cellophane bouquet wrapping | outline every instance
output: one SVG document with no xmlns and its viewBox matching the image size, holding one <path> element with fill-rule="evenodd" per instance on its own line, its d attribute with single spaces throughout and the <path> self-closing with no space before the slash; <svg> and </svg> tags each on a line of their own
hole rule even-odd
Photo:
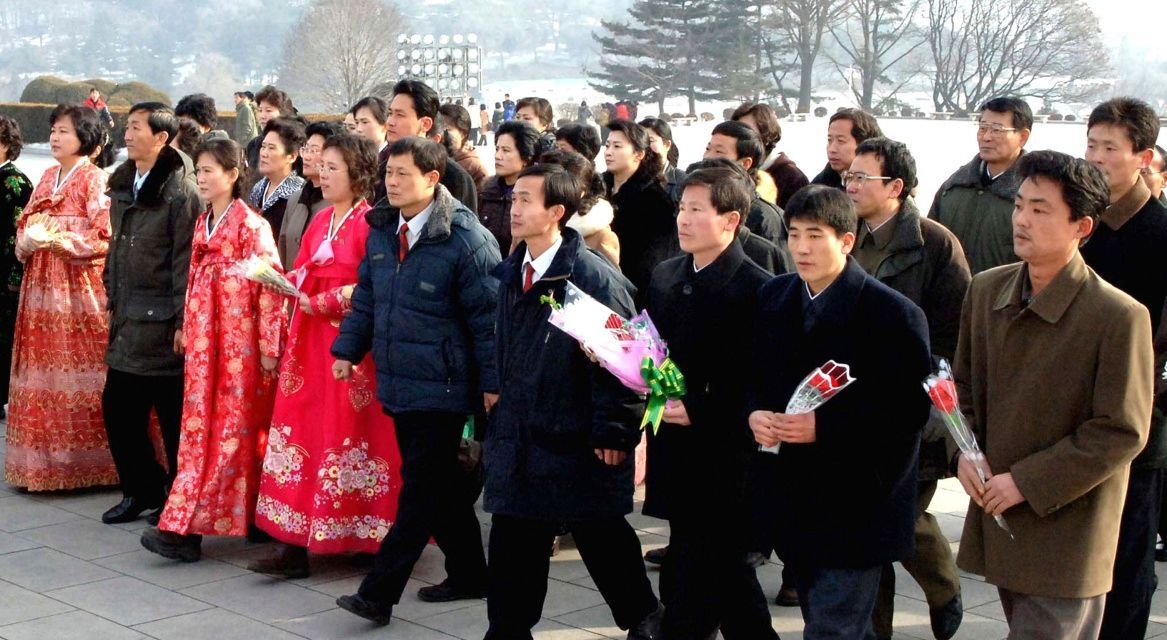
<svg viewBox="0 0 1167 640">
<path fill-rule="evenodd" d="M 798 415 L 812 412 L 854 381 L 850 374 L 849 366 L 830 360 L 808 374 L 799 385 L 788 402 L 785 413 L 789 415 Z M 781 442 L 771 447 L 760 447 L 761 451 L 777 454 L 780 448 Z"/>
<path fill-rule="evenodd" d="M 283 295 L 295 298 L 299 297 L 300 291 L 284 274 L 269 262 L 254 254 L 236 263 L 229 273 L 231 273 L 268 286 Z"/>
<path fill-rule="evenodd" d="M 36 222 L 26 227 L 24 233 L 29 239 L 39 244 L 44 245 L 48 244 L 58 237 L 59 233 L 45 224 L 40 222 Z"/>
<path fill-rule="evenodd" d="M 668 356 L 667 346 L 661 338 L 647 312 L 642 311 L 631 319 L 625 319 L 581 290 L 569 281 L 566 285 L 563 303 L 559 303 L 547 296 L 542 300 L 552 306 L 549 322 L 579 342 L 601 366 L 617 377 L 623 385 L 636 392 L 647 396 L 647 408 L 640 427 L 651 424 L 656 434 L 668 400 L 681 398 L 685 392 L 684 377 Z"/>
<path fill-rule="evenodd" d="M 978 444 L 975 435 L 970 428 L 965 417 L 961 411 L 958 397 L 951 368 L 947 360 L 940 359 L 938 371 L 927 378 L 923 384 L 933 404 L 944 418 L 947 429 L 964 456 L 972 462 L 982 483 L 988 482 L 983 466 L 985 457 Z M 993 518 L 999 526 L 1012 537 L 1011 531 L 1002 515 L 997 515 Z"/>
</svg>

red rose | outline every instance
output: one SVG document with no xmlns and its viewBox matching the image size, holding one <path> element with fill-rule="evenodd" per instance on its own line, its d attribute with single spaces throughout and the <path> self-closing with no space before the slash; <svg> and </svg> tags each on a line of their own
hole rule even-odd
<svg viewBox="0 0 1167 640">
<path fill-rule="evenodd" d="M 928 393 L 934 405 L 942 412 L 948 414 L 952 414 L 958 411 L 959 404 L 956 390 L 953 381 L 948 378 L 936 378 L 929 386 Z"/>
</svg>

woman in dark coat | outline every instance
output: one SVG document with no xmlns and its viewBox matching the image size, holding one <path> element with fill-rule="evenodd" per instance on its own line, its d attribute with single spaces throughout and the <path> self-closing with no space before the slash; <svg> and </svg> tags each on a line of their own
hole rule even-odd
<svg viewBox="0 0 1167 640">
<path fill-rule="evenodd" d="M 505 259 L 512 247 L 510 219 L 511 193 L 520 172 L 535 161 L 539 153 L 538 148 L 539 134 L 527 123 L 513 119 L 500 125 L 495 134 L 495 175 L 487 180 L 479 196 L 477 216 L 480 222 L 496 237 L 501 254 Z"/>
<path fill-rule="evenodd" d="M 638 306 L 642 306 L 653 269 L 660 263 L 680 253 L 678 243 L 673 201 L 665 191 L 663 180 L 664 159 L 650 147 L 647 130 L 636 123 L 626 120 L 615 120 L 609 124 L 610 132 L 604 155 L 608 170 L 603 175 L 607 199 L 613 206 L 615 213 L 612 229 L 621 241 L 621 270 L 637 288 L 636 301 Z"/>
<path fill-rule="evenodd" d="M 649 117 L 640 121 L 640 125 L 646 128 L 651 148 L 666 160 L 664 170 L 665 190 L 673 200 L 674 205 L 678 205 L 680 200 L 682 187 L 686 173 L 677 166 L 679 159 L 679 150 L 673 139 L 671 128 L 667 122 L 661 118 Z"/>
<path fill-rule="evenodd" d="M 15 250 L 16 224 L 33 191 L 33 184 L 13 163 L 21 154 L 23 143 L 19 125 L 12 119 L 6 116 L 0 116 L 0 418 L 6 417 L 3 404 L 7 404 L 15 323 L 23 267 L 17 259 Z"/>
<path fill-rule="evenodd" d="M 278 118 L 270 121 L 264 128 L 260 143 L 257 171 L 261 178 L 253 187 L 248 198 L 248 203 L 266 219 L 273 230 L 280 230 L 287 209 L 289 198 L 304 186 L 305 181 L 295 170 L 300 164 L 299 151 L 306 141 L 306 132 L 303 124 L 291 118 Z"/>
</svg>

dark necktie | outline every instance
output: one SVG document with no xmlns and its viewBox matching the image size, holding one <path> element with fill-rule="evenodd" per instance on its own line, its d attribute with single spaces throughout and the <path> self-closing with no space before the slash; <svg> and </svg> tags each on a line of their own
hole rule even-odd
<svg viewBox="0 0 1167 640">
<path fill-rule="evenodd" d="M 403 263 L 409 251 L 408 230 L 409 232 L 408 223 L 402 225 L 399 231 L 399 252 L 398 250 L 399 263 Z"/>
</svg>

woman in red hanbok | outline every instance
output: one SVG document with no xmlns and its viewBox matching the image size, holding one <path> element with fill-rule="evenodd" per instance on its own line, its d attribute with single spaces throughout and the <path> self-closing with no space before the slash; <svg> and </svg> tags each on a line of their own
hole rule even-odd
<svg viewBox="0 0 1167 640">
<path fill-rule="evenodd" d="M 94 111 L 82 107 L 61 105 L 51 113 L 50 150 L 59 164 L 45 171 L 17 225 L 16 256 L 25 266 L 15 328 L 8 415 L 5 479 L 10 485 L 36 491 L 118 484 L 118 476 L 109 449 L 102 414 L 102 395 L 106 370 L 104 360 L 108 331 L 102 272 L 110 236 L 109 199 L 106 195 L 106 174 L 86 157 L 100 145 L 102 130 Z"/>
<path fill-rule="evenodd" d="M 202 535 L 245 536 L 252 521 L 262 458 L 273 405 L 275 375 L 286 319 L 283 299 L 273 290 L 246 278 L 236 267 L 238 262 L 253 255 L 279 266 L 276 248 L 270 225 L 240 199 L 240 150 L 237 144 L 224 138 L 204 142 L 197 151 L 196 168 L 200 193 L 210 206 L 197 220 L 192 244 L 182 340 L 185 353 L 184 400 L 177 473 L 158 525 L 142 533 L 142 545 L 160 555 L 185 561 L 200 559 Z"/>
<path fill-rule="evenodd" d="M 273 557 L 251 564 L 252 571 L 297 578 L 308 574 L 308 553 L 376 552 L 396 516 L 400 461 L 392 420 L 382 412 L 375 398 L 374 366 L 370 355 L 355 369 L 351 381 L 333 379 L 329 351 L 343 315 L 347 312 L 369 229 L 365 216 L 371 207 L 362 199 L 372 193 L 374 181 L 378 179 L 376 150 L 370 142 L 344 132 L 330 137 L 324 145 L 320 178 L 323 197 L 333 205 L 316 215 L 304 234 L 302 248 L 291 273 L 303 292 L 293 319 L 284 357 L 256 513 L 256 525 L 283 543 Z"/>
</svg>

